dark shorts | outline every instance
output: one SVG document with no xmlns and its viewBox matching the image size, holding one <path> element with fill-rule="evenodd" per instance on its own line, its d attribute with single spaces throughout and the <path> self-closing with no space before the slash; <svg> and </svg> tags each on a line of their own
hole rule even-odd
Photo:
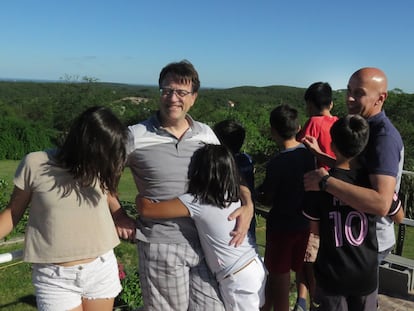
<svg viewBox="0 0 414 311">
<path fill-rule="evenodd" d="M 265 264 L 270 274 L 271 273 L 286 273 L 292 270 L 299 273 L 302 269 L 304 262 L 304 258 L 309 236 L 309 229 L 304 230 L 289 232 L 274 232 L 266 234 Z"/>
</svg>

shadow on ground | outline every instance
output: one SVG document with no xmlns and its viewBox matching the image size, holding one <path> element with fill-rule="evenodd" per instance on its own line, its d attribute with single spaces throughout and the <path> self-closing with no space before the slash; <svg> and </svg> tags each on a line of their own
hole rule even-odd
<svg viewBox="0 0 414 311">
<path fill-rule="evenodd" d="M 0 310 L 9 310 L 7 309 L 13 306 L 16 306 L 20 304 L 26 304 L 31 306 L 36 307 L 36 297 L 33 295 L 28 295 L 23 297 L 22 297 L 18 300 L 14 302 L 9 303 L 4 305 L 0 305 Z"/>
</svg>

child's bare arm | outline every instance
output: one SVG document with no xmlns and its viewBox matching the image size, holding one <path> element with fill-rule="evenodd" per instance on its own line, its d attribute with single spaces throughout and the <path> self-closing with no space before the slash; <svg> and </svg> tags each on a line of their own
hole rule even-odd
<svg viewBox="0 0 414 311">
<path fill-rule="evenodd" d="M 21 219 L 31 199 L 31 192 L 29 191 L 22 190 L 15 186 L 9 202 L 7 208 L 0 213 L 0 238 L 2 238 L 9 234 L 18 223 Z"/>
<path fill-rule="evenodd" d="M 141 216 L 149 218 L 169 218 L 186 217 L 190 217 L 189 211 L 185 205 L 177 198 L 169 200 L 157 202 L 154 202 L 149 199 L 143 197 L 137 196 L 136 199 L 136 205 L 138 213 Z"/>
</svg>

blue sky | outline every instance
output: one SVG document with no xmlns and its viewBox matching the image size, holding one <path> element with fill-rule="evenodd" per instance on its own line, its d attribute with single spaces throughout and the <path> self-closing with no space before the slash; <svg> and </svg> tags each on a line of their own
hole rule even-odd
<svg viewBox="0 0 414 311">
<path fill-rule="evenodd" d="M 0 78 L 56 80 L 66 75 L 94 77 L 104 82 L 115 82 L 137 84 L 156 84 L 160 69 L 169 62 L 187 59 L 193 63 L 199 72 L 202 87 L 229 87 L 247 85 L 257 86 L 282 85 L 305 87 L 316 81 L 327 81 L 336 89 L 345 88 L 350 75 L 360 67 L 371 66 L 379 67 L 385 71 L 389 80 L 389 89 L 399 88 L 408 93 L 414 93 L 414 3 L 410 0 L 396 0 L 300 1 L 296 0 L 276 1 L 215 0 L 201 1 L 116 0 L 111 1 L 81 0 L 64 1 L 15 0 L 2 2 L 0 8 Z"/>
</svg>

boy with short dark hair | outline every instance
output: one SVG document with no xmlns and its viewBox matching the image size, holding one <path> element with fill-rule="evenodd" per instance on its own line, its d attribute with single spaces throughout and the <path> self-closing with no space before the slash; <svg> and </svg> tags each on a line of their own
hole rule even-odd
<svg viewBox="0 0 414 311">
<path fill-rule="evenodd" d="M 232 153 L 243 181 L 249 189 L 251 193 L 253 203 L 254 201 L 253 195 L 255 190 L 254 179 L 254 172 L 255 170 L 253 161 L 250 155 L 241 151 L 245 139 L 246 133 L 245 128 L 237 121 L 227 119 L 214 124 L 213 130 L 222 145 L 226 146 Z M 254 214 L 249 229 L 249 233 L 254 242 L 256 242 L 256 218 Z"/>
<path fill-rule="evenodd" d="M 311 231 L 320 235 L 320 244 L 318 256 L 315 264 L 316 288 L 314 300 L 314 310 L 323 311 L 333 310 L 342 311 L 368 311 L 377 309 L 377 262 L 378 246 L 376 232 L 376 215 L 360 212 L 345 204 L 327 192 L 308 192 L 311 203 L 305 207 L 304 214 L 311 222 Z M 352 184 L 366 187 L 370 186 L 368 175 L 360 172 L 357 168 L 354 160 L 364 149 L 369 139 L 369 126 L 366 120 L 358 115 L 349 115 L 336 121 L 331 128 L 332 148 L 336 156 L 336 165 L 321 179 L 320 190 L 324 191 L 326 182 L 331 176 Z M 395 196 L 389 215 L 398 221 L 404 216 L 399 199 Z"/>
<path fill-rule="evenodd" d="M 296 140 L 296 135 L 300 128 L 298 117 L 298 111 L 288 105 L 282 105 L 275 108 L 270 114 L 271 135 L 279 147 L 280 152 L 270 159 L 267 165 L 265 178 L 261 186 L 257 188 L 258 201 L 271 207 L 266 222 L 266 237 L 265 264 L 269 272 L 266 288 L 265 303 L 261 310 L 266 311 L 272 310 L 289 311 L 290 271 L 296 271 L 296 277 L 298 281 L 303 278 L 302 273 L 305 252 L 309 235 L 309 221 L 303 216 L 302 212 L 305 204 L 303 178 L 305 173 L 315 168 L 315 162 L 314 157 L 304 145 Z M 306 299 L 302 302 L 302 308 L 306 311 Z"/>
<path fill-rule="evenodd" d="M 334 158 L 335 156 L 331 148 L 331 140 L 330 129 L 334 122 L 338 120 L 338 116 L 333 116 L 330 112 L 333 106 L 332 89 L 328 82 L 315 82 L 306 89 L 304 96 L 306 107 L 306 113 L 309 118 L 306 122 L 301 130 L 296 137 L 299 142 L 307 136 L 311 136 L 317 141 L 320 148 L 325 153 Z M 302 299 L 306 300 L 309 291 L 310 302 L 312 303 L 316 284 L 313 269 L 313 265 L 316 259 L 319 245 L 319 236 L 315 235 L 311 231 L 308 243 L 307 249 L 305 253 L 304 276 L 304 284 L 298 284 L 298 301 Z M 317 161 L 317 167 L 323 167 L 328 170 L 328 166 Z M 293 311 L 301 311 L 301 309 L 297 304 Z"/>
<path fill-rule="evenodd" d="M 302 130 L 297 134 L 297 140 L 300 141 L 307 136 L 311 136 L 316 139 L 321 150 L 325 153 L 334 158 L 334 154 L 331 148 L 331 142 L 330 129 L 334 122 L 338 120 L 338 116 L 333 116 L 330 112 L 333 106 L 332 93 L 332 87 L 326 82 L 315 82 L 308 87 L 304 94 L 304 98 L 306 105 L 306 113 L 309 117 L 309 118 L 304 125 Z M 329 170 L 329 168 L 320 162 L 317 163 L 320 168 L 322 166 Z"/>
</svg>

